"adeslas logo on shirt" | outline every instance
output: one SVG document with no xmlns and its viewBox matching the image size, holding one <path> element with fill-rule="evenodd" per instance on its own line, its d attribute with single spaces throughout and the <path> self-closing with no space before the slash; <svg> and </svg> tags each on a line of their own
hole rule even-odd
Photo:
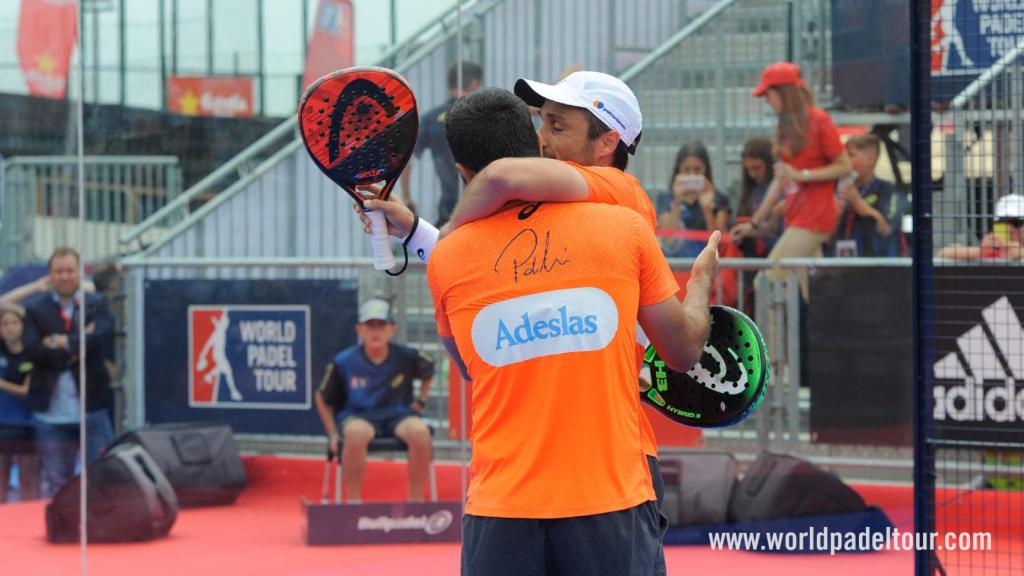
<svg viewBox="0 0 1024 576">
<path fill-rule="evenodd" d="M 606 292 L 595 288 L 579 288 L 545 292 L 507 300 L 486 307 L 475 317 L 472 328 L 472 338 L 477 354 L 487 363 L 498 367 L 554 354 L 599 350 L 607 346 L 616 334 L 618 326 L 618 311 L 614 301 Z"/>
</svg>

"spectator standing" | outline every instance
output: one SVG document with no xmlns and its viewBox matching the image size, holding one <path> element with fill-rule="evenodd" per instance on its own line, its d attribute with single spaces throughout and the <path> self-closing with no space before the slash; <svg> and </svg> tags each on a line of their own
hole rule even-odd
<svg viewBox="0 0 1024 576">
<path fill-rule="evenodd" d="M 344 439 L 341 454 L 344 485 L 348 502 L 360 502 L 369 444 L 375 437 L 398 437 L 408 447 L 409 499 L 414 502 L 423 501 L 431 458 L 431 432 L 419 414 L 425 409 L 434 372 L 434 361 L 422 353 L 391 341 L 396 332 L 396 326 L 391 318 L 389 302 L 372 298 L 361 306 L 356 330 L 362 342 L 340 352 L 329 365 L 316 397 L 317 410 L 329 439 L 332 453 L 338 454 L 339 441 Z M 418 395 L 413 399 L 413 380 L 421 380 Z"/>
<path fill-rule="evenodd" d="M 73 248 L 57 248 L 49 259 L 49 280 L 52 290 L 34 297 L 26 302 L 24 341 L 26 358 L 33 363 L 32 384 L 28 396 L 34 419 L 41 462 L 43 497 L 52 497 L 74 474 L 78 454 L 81 392 L 80 371 L 80 341 L 85 338 L 86 407 L 86 446 L 85 463 L 93 463 L 113 440 L 111 413 L 112 396 L 104 352 L 111 346 L 113 323 L 105 298 L 100 294 L 84 292 L 80 284 L 79 255 Z M 80 317 L 84 309 L 85 335 L 80 332 Z"/>
<path fill-rule="evenodd" d="M 784 206 L 782 202 L 778 203 L 768 219 L 756 228 L 751 221 L 753 214 L 764 201 L 770 184 L 774 178 L 774 160 L 771 140 L 763 137 L 755 137 L 746 141 L 741 155 L 742 169 L 741 191 L 738 203 L 736 223 L 730 231 L 734 242 L 738 244 L 744 256 L 750 258 L 765 257 L 774 246 L 784 225 L 783 214 Z"/>
<path fill-rule="evenodd" d="M 436 175 L 440 184 L 441 195 L 439 201 L 437 227 L 441 226 L 447 222 L 458 200 L 459 190 L 459 178 L 452 155 L 447 143 L 444 126 L 446 113 L 456 99 L 479 89 L 483 76 L 483 69 L 473 62 L 462 62 L 462 85 L 458 84 L 458 65 L 453 65 L 448 69 L 447 78 L 449 98 L 441 105 L 423 112 L 420 118 L 418 137 L 414 153 L 415 158 L 421 156 L 424 151 L 430 149 Z M 411 161 L 400 178 L 402 200 L 415 211 L 415 207 L 411 194 L 410 182 L 413 165 Z"/>
<path fill-rule="evenodd" d="M 780 62 L 764 68 L 760 83 L 751 94 L 764 98 L 778 118 L 774 141 L 775 155 L 778 159 L 774 167 L 775 176 L 763 201 L 751 220 L 753 226 L 758 227 L 767 223 L 780 198 L 785 200 L 785 228 L 768 257 L 773 260 L 794 257 L 821 257 L 823 244 L 830 238 L 838 217 L 834 200 L 835 181 L 851 172 L 851 164 L 829 114 L 813 106 L 813 99 L 802 78 L 800 68 L 792 63 Z M 800 278 L 802 295 L 807 298 L 807 274 L 802 271 Z M 769 278 L 784 279 L 786 271 L 767 271 Z"/>
<path fill-rule="evenodd" d="M 899 257 L 901 248 L 898 231 L 898 198 L 893 184 L 875 177 L 875 169 L 880 151 L 880 140 L 870 133 L 851 137 L 845 145 L 854 171 L 852 177 L 841 179 L 838 188 L 838 198 L 840 215 L 836 236 L 837 255 L 846 243 L 854 256 L 869 257 Z"/>
<path fill-rule="evenodd" d="M 8 484 L 13 463 L 17 463 L 19 472 L 19 500 L 24 501 L 38 497 L 38 478 L 39 460 L 35 444 L 35 434 L 29 407 L 25 401 L 30 385 L 32 364 L 26 357 L 22 338 L 24 322 L 22 309 L 14 306 L 0 307 L 0 505 L 8 500 Z"/>
</svg>

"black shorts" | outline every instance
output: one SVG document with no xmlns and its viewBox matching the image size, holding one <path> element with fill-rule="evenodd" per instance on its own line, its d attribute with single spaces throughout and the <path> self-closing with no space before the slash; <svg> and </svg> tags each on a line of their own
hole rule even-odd
<svg viewBox="0 0 1024 576">
<path fill-rule="evenodd" d="M 32 454 L 36 452 L 35 434 L 35 430 L 33 426 L 22 426 L 0 425 L 0 454 Z"/>
<path fill-rule="evenodd" d="M 338 428 L 343 432 L 346 424 L 353 419 L 361 419 L 370 423 L 375 431 L 375 437 L 395 437 L 395 431 L 398 425 L 408 417 L 420 417 L 409 407 L 392 407 L 372 411 L 344 413 L 339 415 L 339 423 Z"/>
<path fill-rule="evenodd" d="M 662 550 L 659 510 L 656 501 L 649 501 L 629 509 L 597 515 L 554 519 L 522 519 L 485 517 L 465 515 L 463 521 L 462 576 L 650 576 L 656 573 L 656 566 Z"/>
</svg>

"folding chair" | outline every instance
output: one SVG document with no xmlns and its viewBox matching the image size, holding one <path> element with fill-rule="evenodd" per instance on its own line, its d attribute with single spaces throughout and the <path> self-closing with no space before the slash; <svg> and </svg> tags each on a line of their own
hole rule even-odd
<svg viewBox="0 0 1024 576">
<path fill-rule="evenodd" d="M 383 453 L 407 452 L 407 446 L 401 439 L 390 437 L 379 437 L 372 440 L 368 446 L 368 454 Z M 321 503 L 325 504 L 329 503 L 329 488 L 332 463 L 335 457 L 328 447 L 322 484 L 322 494 Z M 340 438 L 337 459 L 335 481 L 335 503 L 339 505 L 342 501 L 342 459 L 340 455 L 343 448 L 343 439 Z M 437 491 L 435 465 L 433 458 L 433 452 L 431 452 L 431 460 L 428 467 L 430 499 L 431 503 L 437 501 Z"/>
</svg>

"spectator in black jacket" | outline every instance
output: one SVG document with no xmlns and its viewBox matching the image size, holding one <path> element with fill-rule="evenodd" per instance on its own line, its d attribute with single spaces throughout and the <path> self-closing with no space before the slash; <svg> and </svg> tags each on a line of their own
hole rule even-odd
<svg viewBox="0 0 1024 576">
<path fill-rule="evenodd" d="M 113 322 L 105 299 L 102 295 L 83 292 L 80 285 L 79 256 L 72 248 L 57 248 L 49 260 L 50 291 L 32 298 L 25 305 L 26 310 L 24 332 L 25 353 L 34 366 L 29 397 L 37 432 L 37 442 L 41 460 L 42 490 L 44 497 L 50 497 L 74 474 L 79 440 L 80 407 L 82 387 L 80 380 L 80 343 L 82 336 L 79 326 L 83 297 L 85 310 L 86 436 L 85 463 L 94 462 L 114 439 L 110 411 L 112 398 L 109 372 L 103 362 L 113 334 Z"/>
</svg>

